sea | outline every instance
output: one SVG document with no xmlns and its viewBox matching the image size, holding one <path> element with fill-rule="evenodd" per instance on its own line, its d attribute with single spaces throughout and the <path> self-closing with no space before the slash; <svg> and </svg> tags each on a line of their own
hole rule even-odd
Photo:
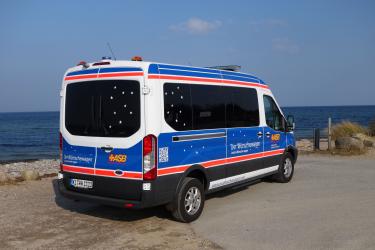
<svg viewBox="0 0 375 250">
<path fill-rule="evenodd" d="M 16 113 L 0 113 L 0 162 L 42 159 L 58 158 L 59 152 L 59 112 L 18 112 Z M 328 125 L 328 118 L 331 117 L 333 124 L 343 121 L 349 121 L 356 122 L 364 126 L 368 126 L 369 122 L 375 118 L 375 106 L 356 106 L 296 107 L 286 107 L 282 108 L 285 115 L 294 115 L 296 125 L 295 134 L 297 139 L 308 138 L 312 138 L 314 128 L 318 128 L 325 132 Z"/>
</svg>

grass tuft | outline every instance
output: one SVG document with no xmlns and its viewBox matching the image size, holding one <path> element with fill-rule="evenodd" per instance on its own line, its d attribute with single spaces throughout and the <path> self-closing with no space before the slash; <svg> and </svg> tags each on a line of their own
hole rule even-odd
<svg viewBox="0 0 375 250">
<path fill-rule="evenodd" d="M 355 134 L 359 133 L 363 134 L 367 134 L 368 132 L 366 128 L 362 126 L 357 123 L 348 121 L 344 121 L 340 123 L 333 126 L 332 129 L 332 139 L 335 140 L 338 138 L 343 137 L 352 136 Z"/>
</svg>

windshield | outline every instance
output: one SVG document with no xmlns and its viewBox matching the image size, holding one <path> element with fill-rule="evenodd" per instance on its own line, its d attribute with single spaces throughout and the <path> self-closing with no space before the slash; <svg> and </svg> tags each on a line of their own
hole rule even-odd
<svg viewBox="0 0 375 250">
<path fill-rule="evenodd" d="M 137 132 L 140 127 L 140 85 L 138 81 L 126 80 L 102 80 L 98 81 L 89 81 L 67 84 L 65 107 L 65 127 L 73 135 L 85 136 L 108 137 L 128 137 Z"/>
</svg>

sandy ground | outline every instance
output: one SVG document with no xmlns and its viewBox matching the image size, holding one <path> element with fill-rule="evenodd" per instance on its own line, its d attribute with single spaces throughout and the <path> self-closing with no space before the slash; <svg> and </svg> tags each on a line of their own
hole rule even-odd
<svg viewBox="0 0 375 250">
<path fill-rule="evenodd" d="M 56 179 L 46 178 L 39 181 L 22 182 L 16 185 L 10 185 L 0 186 L 0 249 L 24 248 L 45 249 L 55 248 L 74 249 L 78 248 L 115 249 L 219 249 L 219 246 L 196 235 L 188 224 L 183 224 L 171 220 L 169 213 L 165 212 L 163 208 L 157 208 L 140 211 L 134 211 L 71 201 L 55 194 Z"/>
<path fill-rule="evenodd" d="M 217 249 L 221 247 L 228 249 L 374 249 L 375 241 L 375 158 L 367 156 L 338 156 L 313 154 L 300 156 L 294 178 L 288 185 L 269 182 L 262 182 L 243 188 L 225 191 L 209 196 L 202 216 L 195 222 L 189 225 L 175 222 L 163 208 L 156 208 L 138 211 L 127 210 L 71 201 L 66 199 L 55 193 L 56 180 L 52 178 L 44 178 L 40 181 L 21 182 L 15 185 L 0 185 L 0 248 L 6 249 L 17 248 L 91 248 L 156 249 Z"/>
</svg>

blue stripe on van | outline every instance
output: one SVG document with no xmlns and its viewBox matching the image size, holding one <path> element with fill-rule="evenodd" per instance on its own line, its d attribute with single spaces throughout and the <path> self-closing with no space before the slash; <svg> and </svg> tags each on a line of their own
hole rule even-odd
<svg viewBox="0 0 375 250">
<path fill-rule="evenodd" d="M 232 80 L 240 81 L 260 83 L 260 81 L 258 79 L 254 78 L 236 76 L 223 74 L 223 79 Z"/>
<path fill-rule="evenodd" d="M 66 75 L 68 76 L 82 75 L 89 74 L 97 74 L 99 71 L 99 69 L 89 69 L 87 70 L 83 70 L 71 72 Z"/>
<path fill-rule="evenodd" d="M 213 69 L 192 67 L 161 64 L 150 64 L 148 71 L 149 74 L 172 75 L 179 76 L 196 77 L 200 77 L 216 79 L 223 79 L 230 80 L 247 82 L 263 84 L 265 85 L 265 82 L 258 78 L 252 75 L 243 73 L 235 72 L 220 70 Z"/>
<path fill-rule="evenodd" d="M 223 71 L 222 69 L 221 73 L 227 75 L 235 76 L 240 77 L 246 77 L 251 78 L 258 79 L 258 78 L 252 75 L 238 72 L 230 71 Z"/>
<path fill-rule="evenodd" d="M 148 73 L 151 74 L 159 74 L 159 72 L 158 65 L 156 64 L 150 64 L 149 66 Z"/>
<path fill-rule="evenodd" d="M 161 69 L 179 70 L 190 71 L 195 71 L 207 73 L 213 73 L 220 74 L 220 70 L 204 68 L 194 67 L 182 66 L 170 65 L 162 64 L 158 64 L 160 70 Z"/>
<path fill-rule="evenodd" d="M 188 71 L 170 70 L 160 69 L 160 74 L 174 75 L 181 76 L 182 76 L 201 77 L 219 79 L 221 79 L 221 75 L 219 74 L 212 74 L 197 72 Z"/>
</svg>

